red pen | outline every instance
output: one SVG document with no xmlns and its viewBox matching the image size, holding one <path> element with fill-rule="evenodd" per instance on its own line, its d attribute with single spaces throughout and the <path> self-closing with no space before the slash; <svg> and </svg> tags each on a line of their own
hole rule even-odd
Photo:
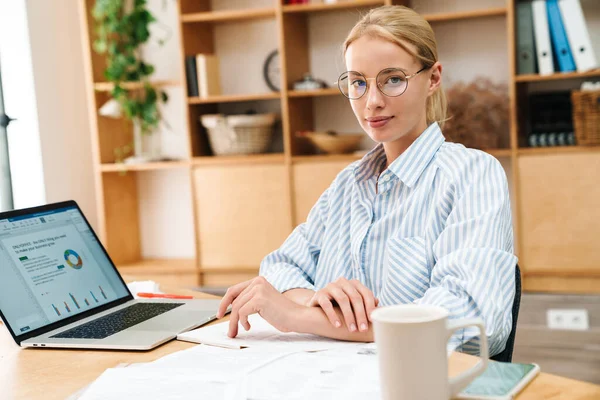
<svg viewBox="0 0 600 400">
<path fill-rule="evenodd" d="M 136 295 L 143 298 L 156 298 L 177 299 L 193 299 L 193 296 L 186 295 L 164 294 L 150 293 L 144 292 L 140 292 Z"/>
</svg>

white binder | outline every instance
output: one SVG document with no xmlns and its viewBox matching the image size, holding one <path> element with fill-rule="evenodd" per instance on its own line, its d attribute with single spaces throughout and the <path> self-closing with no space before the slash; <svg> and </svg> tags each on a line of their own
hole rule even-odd
<svg viewBox="0 0 600 400">
<path fill-rule="evenodd" d="M 599 65 L 593 49 L 588 29 L 581 6 L 580 0 L 558 0 L 560 10 L 572 55 L 575 61 L 576 67 L 578 72 L 585 72 L 599 67 Z"/>
<path fill-rule="evenodd" d="M 549 75 L 554 73 L 554 69 L 552 49 L 551 45 L 547 13 L 546 0 L 534 0 L 532 3 L 533 16 L 536 51 L 538 63 L 538 67 L 540 75 Z"/>
</svg>

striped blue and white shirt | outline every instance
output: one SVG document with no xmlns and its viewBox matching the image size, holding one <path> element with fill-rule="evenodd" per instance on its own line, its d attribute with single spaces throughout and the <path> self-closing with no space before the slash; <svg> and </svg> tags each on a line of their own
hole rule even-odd
<svg viewBox="0 0 600 400">
<path fill-rule="evenodd" d="M 306 222 L 296 227 L 280 248 L 268 255 L 261 263 L 260 272 L 280 293 L 295 288 L 318 290 L 340 277 L 359 280 L 375 294 L 381 306 L 408 303 L 439 305 L 449 310 L 451 319 L 481 317 L 485 323 L 490 355 L 500 353 L 504 348 L 512 326 L 512 305 L 515 292 L 515 267 L 517 260 L 513 250 L 513 234 L 508 186 L 504 169 L 492 155 L 446 141 L 437 123 L 433 123 L 377 178 L 386 165 L 386 155 L 380 143 L 360 160 L 353 163 L 341 171 L 310 212 Z M 472 327 L 457 331 L 450 341 L 450 348 L 474 354 L 478 353 L 478 328 Z"/>
</svg>

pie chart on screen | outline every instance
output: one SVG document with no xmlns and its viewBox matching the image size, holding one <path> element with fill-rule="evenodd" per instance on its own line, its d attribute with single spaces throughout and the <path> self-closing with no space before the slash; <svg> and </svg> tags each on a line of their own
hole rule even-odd
<svg viewBox="0 0 600 400">
<path fill-rule="evenodd" d="M 73 250 L 69 249 L 67 249 L 64 253 L 64 257 L 67 264 L 71 267 L 75 269 L 81 269 L 83 265 L 82 259 L 78 254 L 78 253 Z"/>
</svg>

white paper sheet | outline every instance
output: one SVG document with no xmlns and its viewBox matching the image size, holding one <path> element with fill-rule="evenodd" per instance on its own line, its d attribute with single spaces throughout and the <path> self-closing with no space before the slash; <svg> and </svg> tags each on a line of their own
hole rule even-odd
<svg viewBox="0 0 600 400">
<path fill-rule="evenodd" d="M 263 349 L 248 348 L 244 349 L 232 349 L 203 345 L 199 345 L 192 348 L 180 351 L 166 356 L 146 365 L 147 368 L 186 368 L 195 370 L 198 374 L 207 373 L 221 375 L 226 377 L 235 374 L 246 374 L 256 369 L 273 362 L 292 353 L 288 351 L 271 351 Z"/>
<path fill-rule="evenodd" d="M 184 368 L 151 368 L 142 367 L 138 368 L 112 368 L 107 370 L 93 383 L 89 387 L 79 400 L 145 400 L 152 399 L 171 400 L 194 399 L 234 399 L 236 387 L 239 381 L 234 375 L 228 378 L 216 374 L 212 375 L 206 373 L 198 374 L 196 370 Z"/>
<path fill-rule="evenodd" d="M 374 344 L 356 346 L 314 353 L 296 353 L 280 359 L 257 370 L 246 376 L 243 392 L 248 399 L 257 400 L 298 399 L 376 399 L 380 398 L 378 363 Z"/>
<path fill-rule="evenodd" d="M 321 337 L 316 335 L 293 333 L 282 333 L 272 326 L 258 314 L 254 314 L 249 316 L 248 320 L 251 326 L 250 330 L 246 331 L 240 326 L 237 338 L 229 338 L 227 335 L 229 322 L 214 325 L 201 328 L 180 334 L 176 337 L 179 340 L 187 341 L 215 346 L 238 349 L 245 347 L 252 347 L 275 350 L 280 349 L 291 352 L 302 351 L 316 351 L 347 347 L 349 345 L 355 345 L 356 343 L 340 341 Z"/>
</svg>

